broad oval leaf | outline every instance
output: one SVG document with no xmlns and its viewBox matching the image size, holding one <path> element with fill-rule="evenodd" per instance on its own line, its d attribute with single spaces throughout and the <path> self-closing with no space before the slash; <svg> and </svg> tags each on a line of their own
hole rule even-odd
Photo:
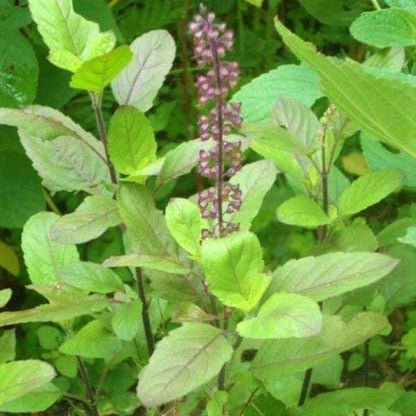
<svg viewBox="0 0 416 416">
<path fill-rule="evenodd" d="M 175 56 L 176 50 L 175 44 L 171 35 L 166 30 L 155 30 L 147 33 L 136 39 L 131 45 L 131 49 L 133 53 L 133 61 L 117 77 L 112 84 L 113 93 L 117 101 L 120 105 L 127 105 L 135 107 L 144 113 L 153 106 L 153 101 L 162 85 L 166 76 L 170 70 Z"/>
<path fill-rule="evenodd" d="M 141 318 L 142 304 L 138 301 L 133 301 L 133 302 L 116 305 L 113 315 L 111 323 L 114 331 L 118 338 L 125 341 L 130 341 L 134 339 L 138 332 L 140 327 Z"/>
<path fill-rule="evenodd" d="M 364 13 L 357 19 L 353 23 L 350 28 L 351 35 L 361 42 L 381 48 L 400 46 L 411 46 L 416 45 L 416 12 L 400 8 L 390 8 Z"/>
<path fill-rule="evenodd" d="M 51 239 L 55 242 L 80 244 L 94 239 L 100 236 L 110 227 L 116 226 L 122 222 L 118 210 L 117 203 L 111 197 L 97 196 L 90 196 L 85 199 L 73 213 L 65 215 L 57 219 L 55 223 L 51 226 L 50 235 Z"/>
<path fill-rule="evenodd" d="M 48 363 L 37 360 L 24 360 L 1 364 L 0 365 L 0 405 L 17 399 L 33 391 L 52 380 L 56 375 L 52 366 Z"/>
<path fill-rule="evenodd" d="M 314 72 L 302 66 L 294 65 L 284 65 L 265 74 L 261 75 L 242 87 L 233 97 L 232 101 L 242 103 L 242 114 L 244 121 L 250 123 L 267 121 L 271 115 L 272 109 L 277 99 L 282 98 L 290 98 L 298 101 L 307 106 L 311 106 L 316 100 L 322 96 L 319 85 L 319 81 Z"/>
<path fill-rule="evenodd" d="M 131 175 L 148 165 L 156 159 L 156 154 L 157 146 L 152 126 L 149 121 L 143 113 L 134 107 L 121 107 L 116 111 L 112 117 L 108 134 L 108 149 L 111 160 L 118 172 L 128 175 Z"/>
<path fill-rule="evenodd" d="M 60 351 L 66 354 L 89 358 L 106 358 L 115 353 L 120 346 L 118 341 L 112 333 L 106 330 L 98 320 L 95 320 L 90 322 L 86 325 L 71 338 L 65 341 L 59 348 Z"/>
<path fill-rule="evenodd" d="M 81 66 L 83 62 L 108 52 L 112 50 L 115 44 L 115 36 L 111 32 L 101 33 L 98 23 L 92 22 L 87 20 L 82 16 L 76 13 L 73 8 L 72 0 L 29 0 L 29 6 L 31 14 L 44 41 L 51 51 L 49 58 L 54 64 L 64 69 L 74 72 Z"/>
<path fill-rule="evenodd" d="M 140 375 L 137 391 L 140 400 L 147 407 L 157 406 L 179 398 L 187 394 L 193 390 L 209 381 L 218 374 L 224 364 L 231 358 L 233 350 L 224 337 L 223 332 L 219 329 L 203 323 L 188 323 L 179 328 L 174 330 L 157 344 L 156 349 L 149 362 Z"/>
<path fill-rule="evenodd" d="M 256 317 L 239 323 L 237 329 L 240 335 L 246 338 L 263 339 L 296 338 L 303 338 L 318 334 L 322 326 L 322 315 L 319 307 L 317 303 L 307 297 L 291 293 L 275 293 L 263 303 Z"/>
<path fill-rule="evenodd" d="M 78 262 L 79 260 L 79 255 L 75 246 L 57 243 L 51 240 L 49 235 L 51 227 L 59 216 L 50 212 L 42 212 L 32 217 L 26 224 L 23 230 L 22 239 L 22 247 L 25 261 L 28 271 L 30 280 L 37 285 L 41 283 L 53 285 L 60 281 L 60 269 Z"/>
<path fill-rule="evenodd" d="M 404 178 L 404 174 L 402 172 L 395 170 L 389 170 L 385 170 L 375 171 L 359 178 L 355 181 L 341 194 L 338 207 L 340 215 L 346 216 L 355 214 L 377 203 L 381 200 L 400 187 Z"/>
<path fill-rule="evenodd" d="M 300 294 L 311 298 L 317 301 L 321 301 L 361 287 L 366 286 L 379 280 L 391 272 L 398 263 L 397 259 L 378 253 L 354 252 L 347 253 L 339 252 L 337 253 L 330 253 L 315 257 L 311 256 L 296 260 L 291 260 L 274 271 L 270 286 L 266 294 L 270 295 L 276 292 L 283 291 Z"/>
<path fill-rule="evenodd" d="M 71 87 L 92 92 L 100 92 L 111 83 L 120 72 L 132 59 L 132 54 L 128 46 L 121 46 L 108 53 L 101 55 L 83 63 L 73 76 L 70 83 Z"/>
<path fill-rule="evenodd" d="M 278 220 L 284 223 L 297 226 L 314 228 L 323 225 L 329 224 L 331 220 L 325 213 L 321 207 L 314 201 L 304 196 L 300 195 L 292 198 L 286 201 L 277 208 L 277 216 Z"/>
<path fill-rule="evenodd" d="M 269 276 L 263 274 L 264 263 L 262 257 L 262 249 L 256 236 L 252 233 L 245 231 L 234 233 L 222 238 L 209 238 L 204 241 L 201 248 L 201 265 L 209 285 L 210 291 L 226 305 L 239 308 L 243 310 L 247 311 L 255 307 L 263 294 L 269 283 Z"/>
<path fill-rule="evenodd" d="M 199 208 L 194 204 L 188 200 L 180 198 L 175 198 L 170 201 L 166 208 L 166 221 L 168 229 L 179 245 L 192 254 L 194 254 L 198 252 L 200 248 L 201 232 L 203 224 Z"/>
<path fill-rule="evenodd" d="M 362 343 L 368 339 L 389 327 L 388 321 L 384 315 L 372 312 L 361 312 L 356 315 L 347 323 L 343 322 L 341 316 L 325 316 L 322 331 L 317 335 L 311 337 L 298 339 L 271 340 L 265 341 L 260 347 L 252 364 L 252 371 L 255 377 L 263 381 L 272 380 L 277 377 L 294 374 L 312 367 L 324 361 L 332 356 L 348 350 Z"/>
</svg>

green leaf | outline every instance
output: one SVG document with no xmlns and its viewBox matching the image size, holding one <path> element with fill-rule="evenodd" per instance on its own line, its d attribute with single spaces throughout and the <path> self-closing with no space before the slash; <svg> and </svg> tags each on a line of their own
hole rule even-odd
<svg viewBox="0 0 416 416">
<path fill-rule="evenodd" d="M 121 46 L 107 53 L 108 54 L 101 55 L 83 63 L 77 70 L 72 77 L 70 85 L 73 88 L 80 89 L 92 92 L 100 92 L 111 83 L 126 65 L 128 65 L 132 58 L 132 53 L 128 46 Z"/>
<path fill-rule="evenodd" d="M 12 294 L 12 290 L 10 289 L 2 289 L 4 290 L 0 290 L 0 308 L 2 308 L 8 303 L 11 298 Z"/>
<path fill-rule="evenodd" d="M 294 338 L 303 338 L 318 334 L 322 326 L 322 316 L 318 304 L 307 297 L 291 293 L 275 293 L 263 303 L 256 317 L 251 319 L 240 322 L 237 326 L 237 330 L 241 336 L 246 338 L 263 339 Z"/>
<path fill-rule="evenodd" d="M 412 245 L 410 246 L 416 247 L 416 227 L 411 227 L 409 228 L 408 228 L 405 236 L 403 237 L 398 238 L 397 240 L 402 243 Z"/>
<path fill-rule="evenodd" d="M 85 199 L 73 213 L 65 215 L 57 219 L 50 229 L 50 236 L 53 241 L 61 243 L 68 243 L 80 244 L 94 239 L 102 235 L 108 228 L 113 227 L 121 223 L 121 219 L 118 210 L 117 203 L 111 197 L 97 196 L 85 197 Z"/>
<path fill-rule="evenodd" d="M 50 325 L 43 325 L 38 328 L 36 332 L 40 346 L 44 349 L 49 350 L 53 350 L 57 349 L 63 340 L 63 335 L 61 331 L 57 327 Z"/>
<path fill-rule="evenodd" d="M 5 330 L 0 338 L 0 364 L 5 362 L 14 360 L 16 356 L 16 340 L 15 329 L 11 330 Z"/>
<path fill-rule="evenodd" d="M 138 301 L 128 303 L 124 303 L 116 306 L 113 314 L 112 321 L 112 326 L 114 331 L 118 338 L 125 341 L 132 341 L 139 331 L 142 307 L 142 304 Z"/>
<path fill-rule="evenodd" d="M 19 274 L 20 267 L 19 263 L 19 259 L 17 255 L 16 250 L 4 243 L 0 241 L 0 266 L 6 270 L 13 275 L 16 276 Z M 3 302 L 0 301 L 0 308 Z M 1 296 L 0 294 L 0 298 L 1 300 Z"/>
<path fill-rule="evenodd" d="M 389 324 L 385 316 L 372 312 L 361 312 L 354 316 L 347 324 L 338 316 L 324 316 L 323 328 L 319 334 L 308 338 L 275 340 L 264 341 L 258 351 L 252 365 L 252 369 L 254 376 L 262 381 L 271 380 L 277 377 L 294 374 L 312 367 L 341 352 L 346 351 L 358 345 L 387 328 Z"/>
<path fill-rule="evenodd" d="M 176 252 L 175 243 L 171 237 L 166 226 L 165 219 L 161 211 L 157 210 L 151 194 L 144 186 L 135 184 L 122 184 L 120 188 L 118 199 L 120 214 L 126 226 L 132 241 L 134 249 L 141 254 L 152 255 L 158 257 L 175 257 Z"/>
<path fill-rule="evenodd" d="M 290 134 L 294 139 L 296 144 L 303 154 L 313 152 L 317 146 L 317 142 L 321 128 L 321 126 L 316 116 L 310 108 L 292 99 L 279 99 L 276 102 L 272 110 L 271 121 L 276 126 L 282 126 L 286 132 Z"/>
<path fill-rule="evenodd" d="M 323 90 L 332 103 L 349 117 L 362 129 L 375 138 L 403 150 L 416 157 L 416 143 L 414 139 L 416 135 L 416 87 L 401 80 L 383 77 L 375 74 L 371 74 L 357 63 L 352 61 L 344 62 L 328 58 L 317 52 L 311 44 L 305 42 L 285 28 L 280 22 L 276 22 L 276 27 L 285 42 L 296 55 L 300 59 L 306 63 L 319 74 Z M 404 107 L 407 111 L 403 112 Z"/>
<path fill-rule="evenodd" d="M 233 349 L 224 338 L 221 330 L 203 323 L 189 323 L 172 331 L 157 344 L 155 353 L 151 357 L 149 362 L 140 375 L 137 391 L 140 400 L 146 407 L 157 406 L 179 398 L 185 395 L 209 381 L 218 374 L 222 367 L 231 357 Z"/>
<path fill-rule="evenodd" d="M 297 293 L 311 298 L 317 301 L 321 301 L 361 287 L 366 286 L 377 281 L 391 272 L 398 263 L 397 259 L 378 253 L 368 253 L 356 252 L 346 253 L 340 252 L 338 253 L 330 253 L 315 257 L 310 256 L 297 260 L 291 260 L 275 270 L 267 294 L 283 291 Z"/>
<path fill-rule="evenodd" d="M 108 137 L 108 148 L 111 160 L 117 170 L 121 173 L 128 175 L 133 174 L 148 165 L 156 159 L 156 154 L 157 146 L 152 126 L 144 114 L 140 111 L 133 107 L 121 107 L 112 115 Z"/>
<path fill-rule="evenodd" d="M 391 7 L 411 8 L 412 8 L 416 7 L 416 1 L 414 0 L 385 0 L 387 4 Z"/>
<path fill-rule="evenodd" d="M 314 228 L 323 225 L 328 224 L 332 221 L 325 213 L 321 207 L 314 201 L 304 196 L 300 195 L 291 198 L 278 207 L 277 212 L 277 216 L 278 220 L 284 223 L 297 226 Z"/>
<path fill-rule="evenodd" d="M 20 311 L 6 312 L 0 313 L 0 326 L 14 325 L 19 323 L 34 322 L 59 322 L 69 320 L 79 316 L 88 315 L 102 310 L 108 306 L 108 300 L 105 296 L 97 295 L 86 296 L 82 292 L 70 293 L 66 291 L 62 292 L 62 288 L 56 289 L 56 286 L 45 286 L 44 288 L 52 289 L 56 291 L 49 304 L 44 304 L 34 308 Z"/>
<path fill-rule="evenodd" d="M 275 182 L 276 176 L 278 172 L 273 162 L 266 160 L 261 160 L 246 165 L 236 174 L 230 179 L 230 183 L 234 185 L 239 185 L 242 194 L 241 201 L 242 203 L 240 209 L 234 213 L 225 215 L 226 220 L 232 222 L 239 224 L 240 230 L 249 230 L 255 217 L 256 217 L 262 206 L 264 198 Z"/>
<path fill-rule="evenodd" d="M 262 257 L 262 250 L 259 242 L 256 236 L 249 232 L 237 232 L 222 238 L 211 238 L 204 241 L 201 248 L 201 265 L 209 285 L 211 292 L 222 301 L 225 305 L 239 308 L 246 311 L 253 309 L 258 303 L 269 283 L 269 277 L 263 273 L 264 263 Z"/>
<path fill-rule="evenodd" d="M 263 3 L 263 0 L 245 0 L 249 3 L 257 7 L 261 7 Z"/>
<path fill-rule="evenodd" d="M 31 20 L 30 14 L 27 9 L 17 6 L 9 0 L 0 0 L 0 28 L 9 30 L 12 29 L 19 29 L 30 24 Z"/>
<path fill-rule="evenodd" d="M 361 0 L 332 0 L 329 2 L 325 0 L 299 0 L 302 6 L 315 18 L 324 24 L 336 26 L 349 26 L 352 20 L 357 17 L 367 4 Z"/>
<path fill-rule="evenodd" d="M 164 30 L 154 30 L 139 37 L 131 44 L 131 48 L 133 55 L 133 60 L 116 78 L 112 84 L 113 92 L 117 102 L 121 105 L 126 105 L 135 107 L 144 113 L 153 106 L 153 102 L 166 77 L 172 66 L 176 51 L 174 40 L 168 32 Z"/>
<path fill-rule="evenodd" d="M 228 400 L 228 393 L 224 391 L 216 391 L 210 399 L 206 407 L 207 416 L 219 416 L 223 415 L 225 411 L 224 408 Z"/>
<path fill-rule="evenodd" d="M 61 390 L 52 383 L 50 382 L 14 400 L 7 402 L 0 406 L 0 411 L 10 413 L 24 413 L 43 412 L 52 406 L 62 395 Z"/>
<path fill-rule="evenodd" d="M 64 69 L 74 72 L 86 61 L 109 52 L 113 49 L 115 42 L 115 35 L 111 32 L 100 33 L 99 24 L 87 20 L 73 10 L 72 0 L 29 0 L 29 9 L 40 33 L 44 41 L 51 51 L 49 58 L 52 63 Z"/>
<path fill-rule="evenodd" d="M 66 245 L 54 242 L 50 238 L 49 233 L 52 226 L 58 217 L 56 214 L 49 212 L 42 212 L 32 217 L 25 225 L 22 236 L 22 247 L 25 261 L 31 281 L 36 284 L 40 283 L 53 285 L 60 281 L 59 269 L 69 266 L 79 261 L 79 256 L 75 245 Z"/>
<path fill-rule="evenodd" d="M 350 30 L 353 37 L 359 41 L 367 44 L 381 48 L 400 46 L 411 46 L 416 45 L 416 13 L 410 10 L 396 8 L 392 9 L 385 9 L 364 13 L 351 25 Z"/>
<path fill-rule="evenodd" d="M 77 263 L 67 266 L 59 271 L 62 281 L 74 287 L 90 292 L 102 293 L 103 294 L 111 293 L 123 290 L 123 283 L 118 275 L 114 272 L 101 266 L 101 265 L 89 262 L 77 262 Z"/>
<path fill-rule="evenodd" d="M 94 145 L 92 149 L 88 147 L 83 143 L 75 138 L 62 136 L 51 141 L 43 141 L 22 131 L 20 133 L 21 141 L 27 154 L 32 161 L 35 168 L 43 180 L 42 184 L 46 187 L 53 193 L 63 190 L 68 191 L 85 191 L 91 194 L 109 194 L 108 188 L 110 181 L 108 168 L 99 154 L 100 146 Z"/>
<path fill-rule="evenodd" d="M 200 249 L 201 232 L 203 224 L 199 208 L 194 204 L 188 200 L 180 198 L 173 198 L 166 207 L 166 220 L 167 226 L 171 234 L 179 245 L 190 253 L 195 255 Z"/>
<path fill-rule="evenodd" d="M 311 106 L 316 100 L 322 96 L 319 86 L 318 79 L 314 72 L 302 66 L 292 65 L 283 65 L 278 68 L 256 78 L 244 86 L 233 96 L 232 101 L 242 103 L 242 114 L 244 121 L 250 123 L 267 121 L 271 114 L 275 102 L 280 98 L 289 98 L 298 101 L 307 106 Z"/>
<path fill-rule="evenodd" d="M 373 170 L 396 169 L 405 173 L 405 177 L 402 185 L 416 187 L 416 166 L 414 162 L 414 158 L 408 154 L 404 152 L 395 153 L 388 150 L 380 143 L 362 135 L 361 138 L 361 146 L 367 163 Z"/>
<path fill-rule="evenodd" d="M 338 207 L 340 216 L 348 216 L 357 213 L 377 203 L 399 188 L 403 180 L 404 176 L 402 172 L 395 170 L 382 170 L 380 171 L 375 171 L 359 178 L 355 181 L 341 194 Z"/>
<path fill-rule="evenodd" d="M 103 263 L 104 267 L 134 267 L 147 268 L 160 271 L 164 271 L 169 273 L 184 274 L 189 273 L 190 269 L 182 264 L 179 259 L 154 255 L 138 254 L 129 254 L 127 255 L 117 256 L 111 257 Z"/>
<path fill-rule="evenodd" d="M 60 346 L 59 350 L 65 354 L 74 355 L 87 358 L 106 358 L 114 354 L 119 347 L 119 343 L 112 333 L 106 330 L 98 320 L 94 320 L 86 325 L 71 338 L 67 340 Z"/>
<path fill-rule="evenodd" d="M 55 372 L 52 366 L 44 362 L 36 360 L 23 360 L 2 364 L 0 364 L 0 405 L 17 399 L 33 391 L 52 380 L 55 376 Z"/>
<path fill-rule="evenodd" d="M 31 165 L 29 160 L 25 156 L 14 152 L 6 151 L 0 153 L 0 205 L 2 208 L 0 211 L 0 227 L 7 228 L 21 228 L 31 216 L 45 209 L 45 202 L 43 193 L 39 178 Z"/>
<path fill-rule="evenodd" d="M 36 98 L 39 70 L 37 59 L 32 46 L 28 39 L 16 30 L 10 30 L 10 28 L 0 27 L 0 107 L 22 107 L 31 104 Z"/>
</svg>

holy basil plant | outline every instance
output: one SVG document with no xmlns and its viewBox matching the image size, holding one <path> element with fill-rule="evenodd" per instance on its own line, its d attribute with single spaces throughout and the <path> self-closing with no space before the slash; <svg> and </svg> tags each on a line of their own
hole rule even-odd
<svg viewBox="0 0 416 416">
<path fill-rule="evenodd" d="M 23 227 L 22 249 L 32 291 L 37 292 L 43 303 L 23 310 L 0 312 L 0 326 L 7 327 L 0 339 L 0 411 L 10 413 L 41 412 L 66 400 L 76 414 L 101 415 L 268 415 L 346 415 L 361 414 L 400 415 L 395 410 L 406 391 L 390 386 L 349 388 L 308 398 L 312 384 L 338 387 L 343 364 L 342 354 L 353 349 L 357 353 L 372 337 L 390 333 L 387 316 L 394 306 L 408 301 L 400 261 L 415 246 L 414 223 L 406 235 L 383 229 L 376 235 L 361 213 L 398 191 L 408 179 L 400 167 L 416 154 L 415 82 L 390 70 L 324 56 L 276 20 L 276 27 L 283 41 L 303 64 L 282 65 L 242 86 L 230 99 L 230 93 L 238 84 L 239 64 L 226 58 L 234 43 L 234 33 L 203 6 L 189 25 L 197 71 L 196 80 L 199 136 L 160 153 L 153 125 L 146 113 L 151 110 L 175 58 L 175 41 L 165 29 L 148 31 L 128 45 L 117 45 L 117 35 L 74 11 L 72 0 L 28 0 L 30 13 L 49 52 L 48 61 L 70 74 L 70 86 L 89 99 L 97 126 L 98 138 L 58 110 L 38 105 L 0 109 L 0 123 L 17 128 L 22 145 L 48 192 L 75 194 L 83 200 L 68 214 L 46 211 L 32 216 Z M 279 222 L 304 231 L 314 238 L 314 248 L 306 256 L 277 264 L 270 262 L 261 245 L 264 238 L 255 234 L 261 208 L 276 188 L 277 174 L 280 184 L 287 183 L 290 193 L 279 202 L 275 216 Z M 377 47 L 410 45 L 411 30 L 404 36 L 382 30 L 387 11 L 364 14 L 351 26 L 355 37 Z M 359 137 L 374 169 L 352 181 L 337 165 L 346 140 Z M 15 344 L 19 329 L 36 322 L 36 335 L 44 351 L 40 359 L 16 359 Z M 173 181 L 195 169 L 200 184 L 198 193 L 165 199 Z M 100 260 L 92 263 L 86 255 L 85 243 L 105 244 L 107 235 L 117 235 Z M 117 103 L 108 121 L 104 114 L 103 104 L 110 89 Z M 412 22 L 413 8 L 392 8 L 389 13 Z M 11 296 L 10 289 L 0 290 L 0 306 L 6 306 Z M 343 20 L 344 25 L 357 16 L 362 8 L 357 4 Z M 396 164 L 382 163 L 382 154 L 388 152 L 398 159 Z M 378 142 L 400 150 L 394 154 Z M 366 21 L 375 26 L 367 31 Z"/>
</svg>

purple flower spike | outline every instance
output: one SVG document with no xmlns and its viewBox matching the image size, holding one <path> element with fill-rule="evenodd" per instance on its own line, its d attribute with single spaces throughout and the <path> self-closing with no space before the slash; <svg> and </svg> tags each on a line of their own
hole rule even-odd
<svg viewBox="0 0 416 416">
<path fill-rule="evenodd" d="M 241 207 L 241 191 L 238 185 L 232 185 L 226 182 L 224 178 L 232 176 L 241 169 L 241 143 L 228 142 L 224 140 L 224 135 L 229 134 L 236 128 L 241 127 L 240 104 L 228 104 L 225 100 L 230 91 L 237 83 L 239 75 L 239 67 L 237 62 L 227 62 L 222 60 L 228 50 L 232 48 L 234 41 L 234 33 L 223 24 L 215 24 L 215 15 L 201 5 L 199 14 L 195 16 L 189 26 L 190 33 L 194 36 L 194 59 L 200 67 L 212 66 L 206 73 L 197 76 L 198 101 L 201 107 L 210 106 L 209 111 L 199 116 L 199 132 L 201 141 L 213 140 L 215 145 L 211 151 L 201 150 L 199 154 L 199 166 L 201 175 L 214 180 L 216 186 L 203 191 L 199 195 L 199 206 L 203 217 L 213 220 L 213 228 L 203 230 L 201 238 L 206 238 L 216 235 L 222 236 L 239 229 L 237 224 L 226 222 L 223 218 L 224 213 L 233 214 Z"/>
</svg>

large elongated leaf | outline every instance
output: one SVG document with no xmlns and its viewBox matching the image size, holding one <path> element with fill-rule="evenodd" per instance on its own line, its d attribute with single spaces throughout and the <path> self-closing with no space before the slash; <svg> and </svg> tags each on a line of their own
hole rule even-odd
<svg viewBox="0 0 416 416">
<path fill-rule="evenodd" d="M 71 80 L 71 87 L 88 91 L 96 92 L 100 92 L 113 81 L 113 80 L 132 59 L 132 54 L 128 46 L 121 46 L 106 54 L 101 55 L 82 64 L 80 68 L 76 71 Z"/>
<path fill-rule="evenodd" d="M 262 250 L 259 242 L 256 236 L 249 232 L 237 232 L 229 235 L 223 238 L 211 238 L 204 241 L 201 250 L 201 265 L 210 287 L 210 291 L 226 305 L 239 308 L 245 310 L 249 310 L 256 306 L 269 283 L 269 277 L 263 273 L 264 263 L 262 257 Z"/>
<path fill-rule="evenodd" d="M 18 361 L 2 364 L 0 366 L 0 405 L 17 399 L 51 381 L 55 376 L 55 372 L 52 366 L 45 362 L 34 360 L 26 360 L 22 361 Z"/>
<path fill-rule="evenodd" d="M 73 243 L 77 244 L 92 240 L 103 234 L 108 228 L 120 224 L 121 220 L 118 209 L 117 203 L 111 197 L 95 196 L 91 196 L 86 198 L 76 210 L 72 213 L 58 218 L 51 228 L 50 232 L 50 236 L 53 241 L 64 243 Z"/>
<path fill-rule="evenodd" d="M 155 255 L 139 254 L 129 254 L 127 255 L 111 257 L 104 262 L 104 267 L 142 267 L 160 271 L 165 271 L 171 273 L 185 274 L 190 272 L 190 269 L 184 266 L 180 261 L 175 258 L 164 257 Z"/>
<path fill-rule="evenodd" d="M 100 33 L 99 24 L 87 20 L 80 15 L 74 12 L 72 0 L 29 0 L 29 7 L 33 18 L 44 41 L 51 51 L 49 58 L 51 62 L 60 67 L 74 72 L 80 67 L 82 63 L 112 50 L 115 43 L 115 36 L 112 32 Z"/>
<path fill-rule="evenodd" d="M 111 120 L 108 138 L 108 148 L 111 160 L 118 171 L 128 175 L 133 174 L 155 160 L 157 147 L 152 126 L 144 114 L 134 107 L 121 107 L 116 111 Z"/>
<path fill-rule="evenodd" d="M 400 186 L 405 175 L 401 172 L 396 170 L 382 170 L 380 171 L 375 171 L 361 177 L 355 181 L 341 194 L 338 207 L 340 215 L 348 216 L 357 213 L 378 202 L 383 199 Z"/>
<path fill-rule="evenodd" d="M 401 80 L 371 74 L 357 63 L 352 61 L 344 62 L 328 58 L 317 52 L 312 44 L 307 43 L 292 33 L 277 21 L 275 26 L 285 42 L 296 55 L 300 59 L 306 63 L 319 74 L 323 90 L 330 100 L 362 129 L 377 139 L 404 150 L 416 157 L 416 104 L 416 87 Z M 403 108 L 407 109 L 404 113 Z"/>
<path fill-rule="evenodd" d="M 274 184 L 278 172 L 273 162 L 266 160 L 263 160 L 245 165 L 239 172 L 230 179 L 230 183 L 239 185 L 242 195 L 242 204 L 239 210 L 233 214 L 227 215 L 227 220 L 239 224 L 241 230 L 249 230 L 252 222 L 260 210 L 264 198 L 266 194 Z"/>
<path fill-rule="evenodd" d="M 301 338 L 315 335 L 320 332 L 322 324 L 322 316 L 318 304 L 310 299 L 301 295 L 290 293 L 276 293 L 269 298 L 261 307 L 256 317 L 239 323 L 237 329 L 241 336 L 248 338 L 261 339 L 296 338 Z"/>
<path fill-rule="evenodd" d="M 51 382 L 48 382 L 40 387 L 14 400 L 12 400 L 0 405 L 0 411 L 8 413 L 24 413 L 43 412 L 52 406 L 62 395 L 62 391 Z"/>
<path fill-rule="evenodd" d="M 416 45 L 416 12 L 400 8 L 394 8 L 392 9 L 385 9 L 364 13 L 351 25 L 350 29 L 351 35 L 361 42 L 381 48 L 400 46 L 409 46 Z"/>
<path fill-rule="evenodd" d="M 308 257 L 297 260 L 291 260 L 275 270 L 270 286 L 267 292 L 269 294 L 281 291 L 298 293 L 319 301 L 368 285 L 387 275 L 398 263 L 397 259 L 378 253 L 370 253 L 356 252 L 346 253 L 341 252 L 325 254 L 315 257 Z"/>
<path fill-rule="evenodd" d="M 124 303 L 117 306 L 113 314 L 112 321 L 112 326 L 114 331 L 119 339 L 127 341 L 131 341 L 136 335 L 140 328 L 142 305 L 140 301 L 135 301 L 128 303 Z"/>
<path fill-rule="evenodd" d="M 385 315 L 370 312 L 362 312 L 353 317 L 347 324 L 338 316 L 324 316 L 324 324 L 321 333 L 308 338 L 264 341 L 259 350 L 253 362 L 252 367 L 253 374 L 262 381 L 271 380 L 279 376 L 294 374 L 314 366 L 339 353 L 350 349 L 386 329 L 389 325 Z"/>
<path fill-rule="evenodd" d="M 131 45 L 131 49 L 133 53 L 133 58 L 132 63 L 119 74 L 112 84 L 113 92 L 116 99 L 120 105 L 129 105 L 135 107 L 143 112 L 145 112 L 153 106 L 153 101 L 172 65 L 176 50 L 174 41 L 170 34 L 164 30 L 156 30 L 147 33 L 136 39 Z"/>
<path fill-rule="evenodd" d="M 22 247 L 26 264 L 31 281 L 36 284 L 54 284 L 60 281 L 59 269 L 73 264 L 79 261 L 79 255 L 74 245 L 66 245 L 55 242 L 50 239 L 49 233 L 52 226 L 58 217 L 56 214 L 43 212 L 35 215 L 27 222 L 23 230 L 22 241 Z"/>
<path fill-rule="evenodd" d="M 275 102 L 280 98 L 290 98 L 298 101 L 307 106 L 311 106 L 316 100 L 322 96 L 319 86 L 318 79 L 314 73 L 308 69 L 302 66 L 290 65 L 285 65 L 278 68 L 256 78 L 241 88 L 233 97 L 233 102 L 240 102 L 242 105 L 242 114 L 245 122 L 257 122 L 266 121 L 270 116 Z"/>
<path fill-rule="evenodd" d="M 224 363 L 230 359 L 233 351 L 231 347 L 224 338 L 221 330 L 203 323 L 187 323 L 181 328 L 171 331 L 168 336 L 158 343 L 155 352 L 150 359 L 149 363 L 141 373 L 137 390 L 138 395 L 143 404 L 148 407 L 155 406 L 180 398 L 205 383 L 218 374 Z"/>
<path fill-rule="evenodd" d="M 82 190 L 92 194 L 102 194 L 109 193 L 108 186 L 110 180 L 108 168 L 103 161 L 98 155 L 99 149 L 98 142 L 92 146 L 93 151 L 82 142 L 70 136 L 67 137 L 63 136 L 51 141 L 45 141 L 22 131 L 20 133 L 21 141 L 27 154 L 32 161 L 35 168 L 43 180 L 42 184 L 54 193 L 61 190 L 72 191 L 78 191 Z"/>
<path fill-rule="evenodd" d="M 79 316 L 88 315 L 102 310 L 108 306 L 108 300 L 106 297 L 99 295 L 83 296 L 79 293 L 76 298 L 66 299 L 64 295 L 48 304 L 38 306 L 34 308 L 21 311 L 5 312 L 0 313 L 0 326 L 4 326 L 13 325 L 21 323 L 34 322 L 57 322 L 69 320 Z"/>
</svg>

